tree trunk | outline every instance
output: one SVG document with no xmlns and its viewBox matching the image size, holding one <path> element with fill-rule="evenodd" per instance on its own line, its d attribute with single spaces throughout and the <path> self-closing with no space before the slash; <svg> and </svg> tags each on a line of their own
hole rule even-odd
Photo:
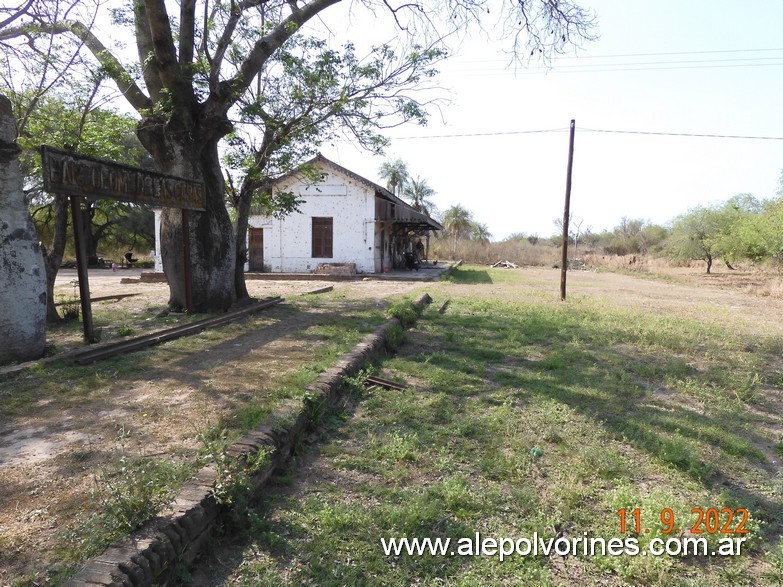
<svg viewBox="0 0 783 587">
<path fill-rule="evenodd" d="M 247 234 L 248 228 L 252 196 L 252 189 L 249 184 L 249 180 L 245 177 L 240 188 L 240 194 L 238 204 L 236 211 L 237 216 L 236 221 L 236 264 L 234 277 L 236 294 L 238 299 L 246 299 L 250 297 L 246 287 L 244 265 L 248 258 Z"/>
<path fill-rule="evenodd" d="M 18 159 L 19 148 L 16 144 L 16 128 L 10 101 L 4 96 L 0 96 L 0 208 L 2 215 L 0 222 L 0 338 L 0 364 L 36 359 L 42 356 L 45 350 L 46 284 L 43 258 L 36 234 L 23 193 L 23 178 Z"/>
<path fill-rule="evenodd" d="M 55 282 L 62 260 L 66 244 L 68 219 L 67 201 L 66 197 L 57 195 L 53 204 L 55 213 L 53 241 L 51 247 L 47 252 L 44 248 L 43 252 L 46 275 L 47 306 L 46 319 L 48 323 L 60 323 L 62 319 L 55 305 L 54 293 L 53 291 Z"/>
<path fill-rule="evenodd" d="M 95 238 L 92 223 L 95 212 L 95 202 L 88 201 L 81 211 L 82 219 L 82 224 L 85 228 L 84 238 L 86 255 L 90 266 L 97 266 L 97 261 L 98 257 L 97 250 L 98 239 Z"/>
<path fill-rule="evenodd" d="M 707 255 L 707 260 L 706 258 L 707 264 L 707 268 L 706 273 L 709 274 L 711 273 L 711 268 L 713 260 L 711 256 L 709 255 Z"/>
<path fill-rule="evenodd" d="M 176 130 L 156 119 L 146 119 L 140 123 L 138 135 L 145 147 L 152 155 L 159 170 L 172 175 L 203 181 L 206 195 L 206 212 L 186 211 L 189 216 L 190 269 L 193 306 L 195 313 L 225 311 L 237 300 L 234 276 L 236 262 L 235 237 L 225 203 L 225 187 L 217 147 L 219 138 L 225 134 L 219 120 L 212 123 L 199 121 L 207 133 L 199 132 L 198 127 L 190 129 L 186 132 Z M 161 254 L 170 292 L 169 307 L 174 310 L 186 309 L 185 269 L 183 257 L 183 235 L 182 210 L 164 208 L 161 215 Z"/>
</svg>

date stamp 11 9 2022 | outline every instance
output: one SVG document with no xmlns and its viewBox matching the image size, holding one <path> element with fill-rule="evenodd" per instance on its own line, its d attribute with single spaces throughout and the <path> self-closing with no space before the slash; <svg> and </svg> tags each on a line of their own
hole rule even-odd
<svg viewBox="0 0 783 587">
<path fill-rule="evenodd" d="M 663 534 L 679 533 L 687 529 L 692 534 L 748 534 L 746 526 L 749 519 L 748 509 L 742 508 L 705 508 L 693 508 L 690 513 L 694 516 L 682 525 L 682 520 L 678 520 L 672 508 L 662 508 L 659 517 L 661 526 L 659 531 Z M 624 534 L 629 531 L 637 534 L 650 533 L 651 528 L 643 528 L 642 521 L 642 513 L 639 507 L 631 510 L 623 508 L 616 512 L 620 520 L 620 532 Z"/>
</svg>

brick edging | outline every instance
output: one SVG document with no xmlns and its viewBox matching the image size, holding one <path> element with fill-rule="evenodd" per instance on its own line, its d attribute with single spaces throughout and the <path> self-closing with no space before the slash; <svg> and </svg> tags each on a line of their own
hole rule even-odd
<svg viewBox="0 0 783 587">
<path fill-rule="evenodd" d="M 68 587 L 105 586 L 151 587 L 164 581 L 178 567 L 192 563 L 218 519 L 226 510 L 217 503 L 211 492 L 218 475 L 213 465 L 207 465 L 182 487 L 171 505 L 143 527 L 110 547 L 91 561 L 64 585 Z M 228 448 L 227 453 L 230 457 L 245 458 L 265 449 L 269 451 L 269 460 L 253 478 L 253 490 L 257 491 L 265 485 L 276 469 L 288 459 L 295 445 L 305 432 L 311 421 L 303 402 L 299 408 L 281 408 L 272 413 L 266 421 L 243 436 Z M 365 364 L 377 358 L 386 346 L 386 333 L 394 326 L 400 327 L 400 322 L 393 318 L 368 335 L 332 367 L 321 374 L 317 380 L 306 388 L 307 403 L 320 402 L 333 407 L 339 399 L 344 377 L 355 376 Z M 425 292 L 414 303 L 421 312 L 433 300 Z"/>
</svg>

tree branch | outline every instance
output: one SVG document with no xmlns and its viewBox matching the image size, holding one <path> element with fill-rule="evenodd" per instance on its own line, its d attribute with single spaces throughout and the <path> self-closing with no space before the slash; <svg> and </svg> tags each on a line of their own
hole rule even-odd
<svg viewBox="0 0 783 587">
<path fill-rule="evenodd" d="M 253 78 L 259 73 L 266 62 L 283 44 L 297 32 L 302 25 L 325 9 L 340 2 L 342 0 L 313 0 L 287 17 L 268 34 L 255 43 L 253 48 L 240 66 L 239 70 L 235 76 L 225 84 L 226 91 L 217 97 L 220 108 L 227 110 L 234 101 L 245 92 L 252 82 Z"/>
<path fill-rule="evenodd" d="M 402 24 L 398 16 L 398 12 L 404 9 L 413 9 L 421 13 L 424 13 L 422 6 L 416 3 L 404 4 L 396 8 L 392 7 L 388 0 L 383 0 L 383 3 L 388 9 L 392 14 L 399 29 L 403 31 L 407 31 L 408 27 Z"/>
<path fill-rule="evenodd" d="M 159 68 L 152 41 L 149 20 L 144 2 L 140 0 L 134 1 L 134 11 L 135 33 L 137 49 L 140 64 L 145 83 L 152 99 L 156 102 L 162 97 L 163 85 L 159 75 Z"/>
<path fill-rule="evenodd" d="M 169 19 L 164 0 L 144 0 L 150 35 L 151 42 L 157 62 L 158 72 L 163 85 L 170 90 L 177 89 L 181 78 L 181 73 L 175 49 L 174 41 Z"/>
<path fill-rule="evenodd" d="M 227 50 L 230 46 L 237 26 L 244 12 L 249 9 L 258 6 L 262 4 L 264 0 L 248 0 L 238 3 L 234 0 L 231 0 L 230 16 L 225 26 L 215 49 L 214 56 L 211 62 L 210 81 L 210 89 L 214 91 L 218 89 L 220 71 Z M 205 32 L 205 39 L 204 46 L 207 46 Z"/>
<path fill-rule="evenodd" d="M 195 44 L 195 18 L 196 0 L 181 0 L 180 13 L 179 61 L 182 66 L 186 66 L 189 70 L 193 60 Z M 190 78 L 190 71 L 188 76 Z"/>
<path fill-rule="evenodd" d="M 35 25 L 16 27 L 0 31 L 0 40 L 4 40 L 29 35 L 33 32 L 44 32 L 52 34 L 62 34 L 69 33 L 81 40 L 117 85 L 120 91 L 128 101 L 138 112 L 152 107 L 152 103 L 136 84 L 130 74 L 117 59 L 85 25 L 78 21 L 66 20 L 53 23 Z"/>
<path fill-rule="evenodd" d="M 17 19 L 23 16 L 27 15 L 28 11 L 33 4 L 34 0 L 27 0 L 26 3 L 16 8 L 10 16 L 4 20 L 0 22 L 0 29 L 5 28 Z"/>
</svg>

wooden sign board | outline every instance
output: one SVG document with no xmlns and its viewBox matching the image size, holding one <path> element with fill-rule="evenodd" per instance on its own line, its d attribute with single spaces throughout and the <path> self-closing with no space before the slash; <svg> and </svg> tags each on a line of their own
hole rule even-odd
<svg viewBox="0 0 783 587">
<path fill-rule="evenodd" d="M 203 211 L 207 202 L 203 183 L 151 171 L 48 146 L 42 146 L 42 162 L 44 189 L 51 193 L 100 199 L 110 199 L 159 207 L 164 207 Z"/>
<path fill-rule="evenodd" d="M 206 195 L 203 183 L 126 165 L 44 145 L 41 149 L 43 178 L 45 191 L 70 196 L 76 249 L 81 304 L 85 339 L 88 344 L 97 342 L 93 325 L 90 299 L 85 242 L 86 231 L 80 211 L 82 198 L 109 199 L 158 207 L 178 208 L 182 210 L 183 228 L 183 255 L 185 266 L 185 286 L 186 304 L 189 314 L 193 311 L 190 270 L 190 255 L 188 221 L 188 210 L 204 211 L 206 204 Z"/>
</svg>

